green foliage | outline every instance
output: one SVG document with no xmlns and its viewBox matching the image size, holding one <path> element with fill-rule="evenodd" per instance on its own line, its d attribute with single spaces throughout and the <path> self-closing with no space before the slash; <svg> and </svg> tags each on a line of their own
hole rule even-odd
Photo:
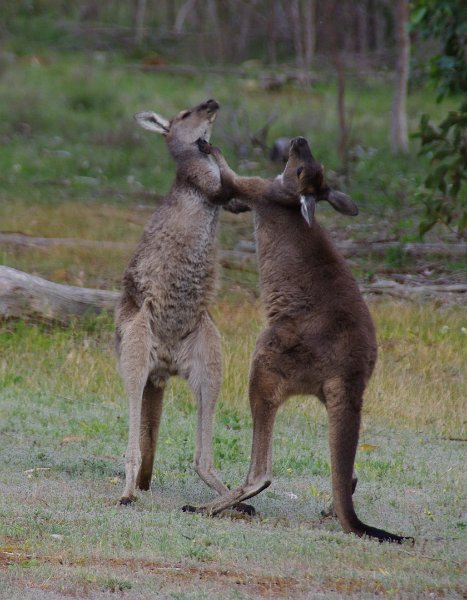
<svg viewBox="0 0 467 600">
<path fill-rule="evenodd" d="M 449 227 L 456 226 L 459 238 L 464 236 L 467 223 L 467 206 L 465 200 L 467 193 L 467 101 L 465 101 L 458 111 L 451 111 L 437 128 L 430 123 L 428 115 L 424 114 L 420 121 L 420 130 L 413 136 L 421 139 L 421 153 L 430 157 L 430 167 L 423 186 L 419 191 L 417 195 L 425 208 L 424 216 L 419 227 L 421 237 L 437 223 L 442 223 Z"/>
<path fill-rule="evenodd" d="M 467 209 L 465 204 L 467 172 L 467 102 L 464 101 L 457 111 L 451 111 L 437 127 L 430 123 L 429 116 L 425 114 L 421 117 L 419 131 L 413 136 L 421 139 L 421 153 L 430 157 L 430 166 L 424 184 L 417 195 L 425 210 L 418 230 L 422 237 L 437 223 L 441 223 L 451 228 L 456 228 L 459 237 L 463 237 L 467 223 Z M 434 56 L 429 62 L 429 75 L 436 87 L 438 103 L 446 96 L 467 92 L 467 62 L 466 58 L 467 36 L 467 6 L 462 0 L 416 0 L 413 4 L 415 9 L 412 15 L 412 26 L 423 34 L 425 38 L 434 37 L 441 41 L 441 53 Z"/>
<path fill-rule="evenodd" d="M 428 62 L 428 71 L 430 78 L 437 84 L 438 100 L 441 100 L 444 96 L 467 91 L 467 63 L 466 58 L 467 36 L 467 6 L 464 0 L 412 0 L 413 9 L 411 21 L 412 29 L 420 32 L 425 39 L 434 37 L 440 40 L 442 47 L 442 52 L 434 56 Z"/>
</svg>

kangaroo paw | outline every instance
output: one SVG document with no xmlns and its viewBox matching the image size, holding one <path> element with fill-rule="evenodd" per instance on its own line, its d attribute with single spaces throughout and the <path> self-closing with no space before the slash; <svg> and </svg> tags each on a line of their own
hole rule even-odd
<svg viewBox="0 0 467 600">
<path fill-rule="evenodd" d="M 201 138 L 200 137 L 197 141 L 198 148 L 202 153 L 206 154 L 210 154 L 211 152 L 211 144 L 205 140 Z"/>
</svg>

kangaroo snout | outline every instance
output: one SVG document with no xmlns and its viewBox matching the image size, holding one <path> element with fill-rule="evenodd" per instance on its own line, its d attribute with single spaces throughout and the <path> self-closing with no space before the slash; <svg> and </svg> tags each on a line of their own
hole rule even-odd
<svg viewBox="0 0 467 600">
<path fill-rule="evenodd" d="M 307 146 L 308 144 L 307 140 L 303 137 L 299 136 L 300 137 L 293 138 L 290 143 L 291 150 L 292 149 L 297 149 L 303 146 Z"/>
<path fill-rule="evenodd" d="M 307 140 L 303 137 L 297 137 L 292 139 L 290 143 L 289 154 L 289 158 L 294 155 L 301 160 L 310 161 L 312 160 L 312 156 L 310 148 Z"/>
<path fill-rule="evenodd" d="M 217 101 L 213 99 L 209 99 L 204 103 L 200 105 L 199 110 L 203 110 L 208 112 L 209 113 L 215 112 L 215 111 L 219 110 L 220 106 L 220 105 Z"/>
</svg>

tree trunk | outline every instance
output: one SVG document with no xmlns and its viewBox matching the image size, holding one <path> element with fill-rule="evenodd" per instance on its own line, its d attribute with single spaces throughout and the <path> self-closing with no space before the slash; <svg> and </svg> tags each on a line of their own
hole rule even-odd
<svg viewBox="0 0 467 600">
<path fill-rule="evenodd" d="M 174 25 L 173 29 L 175 34 L 179 34 L 183 33 L 185 21 L 188 17 L 190 13 L 194 8 L 196 4 L 196 0 L 186 0 L 180 8 L 175 19 Z"/>
<path fill-rule="evenodd" d="M 257 0 L 252 0 L 244 7 L 241 17 L 240 28 L 236 42 L 236 50 L 235 57 L 244 60 L 247 54 L 247 48 L 251 38 L 251 28 L 253 20 L 253 11 L 257 5 Z"/>
<path fill-rule="evenodd" d="M 140 46 L 144 38 L 145 32 L 144 23 L 145 25 L 146 0 L 137 0 L 136 4 L 135 13 L 135 45 Z"/>
<path fill-rule="evenodd" d="M 410 41 L 408 29 L 409 19 L 409 7 L 408 0 L 395 0 L 395 21 L 396 43 L 396 62 L 395 81 L 391 119 L 391 148 L 394 153 L 407 152 L 409 148 L 406 105 L 407 91 L 409 72 Z"/>
<path fill-rule="evenodd" d="M 316 40 L 316 0 L 308 0 L 305 2 L 304 13 L 304 60 L 306 68 L 310 68 L 312 64 L 314 56 Z"/>
<path fill-rule="evenodd" d="M 334 60 L 337 76 L 338 93 L 337 100 L 337 107 L 339 123 L 338 154 L 343 164 L 345 171 L 347 171 L 348 161 L 348 129 L 346 116 L 345 99 L 345 69 L 341 53 L 338 49 L 335 54 Z"/>
<path fill-rule="evenodd" d="M 267 49 L 268 59 L 269 63 L 275 66 L 277 62 L 277 23 L 278 13 L 277 0 L 274 0 L 268 19 L 268 24 L 269 34 L 267 38 Z"/>
<path fill-rule="evenodd" d="M 296 60 L 296 64 L 298 68 L 303 68 L 304 64 L 304 57 L 302 40 L 301 35 L 301 22 L 299 0 L 290 0 L 290 19 L 292 27 L 293 42 L 294 44 Z"/>
<path fill-rule="evenodd" d="M 345 173 L 347 173 L 348 161 L 348 129 L 345 104 L 345 87 L 346 87 L 344 59 L 342 55 L 342 50 L 346 37 L 343 30 L 342 6 L 339 0 L 334 0 L 331 15 L 332 22 L 330 35 L 332 60 L 335 68 L 337 79 L 337 113 L 339 126 L 338 135 L 338 155 L 343 165 Z"/>
<path fill-rule="evenodd" d="M 360 68 L 366 68 L 368 65 L 368 16 L 363 6 L 360 5 L 356 7 L 356 25 L 357 33 L 356 37 L 358 57 Z"/>
<path fill-rule="evenodd" d="M 216 0 L 207 0 L 207 13 L 210 21 L 210 25 L 208 31 L 214 37 L 216 45 L 215 54 L 218 63 L 223 64 L 225 59 L 224 37 L 228 37 L 228 33 L 222 31 L 222 25 L 217 6 Z M 211 48 L 207 48 L 205 53 L 209 56 Z"/>
</svg>

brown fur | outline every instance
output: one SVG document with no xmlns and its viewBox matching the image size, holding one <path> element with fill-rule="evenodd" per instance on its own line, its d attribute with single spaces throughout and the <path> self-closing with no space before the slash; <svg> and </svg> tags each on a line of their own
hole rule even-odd
<svg viewBox="0 0 467 600">
<path fill-rule="evenodd" d="M 218 149 L 210 148 L 220 166 L 223 185 L 228 191 L 255 210 L 255 227 L 262 297 L 267 319 L 267 328 L 259 335 L 253 357 L 250 377 L 249 394 L 253 420 L 253 439 L 250 469 L 245 483 L 239 488 L 204 506 L 201 510 L 214 514 L 235 503 L 255 495 L 270 485 L 272 476 L 272 433 L 277 410 L 290 396 L 298 394 L 314 394 L 323 402 L 328 412 L 334 508 L 344 531 L 384 540 L 401 542 L 405 538 L 364 524 L 358 518 L 353 507 L 352 494 L 356 484 L 352 474 L 358 441 L 363 393 L 376 363 L 377 349 L 374 328 L 370 314 L 349 268 L 322 227 L 313 219 L 310 227 L 300 213 L 297 194 L 306 195 L 313 210 L 315 201 L 326 198 L 338 211 L 354 215 L 358 212 L 350 198 L 329 188 L 326 183 L 322 166 L 313 159 L 308 144 L 302 137 L 292 141 L 287 165 L 283 174 L 272 181 L 237 176 L 228 166 Z"/>
<path fill-rule="evenodd" d="M 202 104 L 181 113 L 170 121 L 154 113 L 139 113 L 135 115 L 141 126 L 164 136 L 177 165 L 176 179 L 167 197 L 148 222 L 141 241 L 124 274 L 122 297 L 116 312 L 116 344 L 120 370 L 129 400 L 129 440 L 125 458 L 126 482 L 120 502 L 125 505 L 133 499 L 135 487 L 149 489 L 161 415 L 164 386 L 170 375 L 179 375 L 188 381 L 198 401 L 198 427 L 194 465 L 196 471 L 207 484 L 221 494 L 228 490 L 215 471 L 212 462 L 212 420 L 221 382 L 221 352 L 220 335 L 208 312 L 208 308 L 214 296 L 216 280 L 216 234 L 218 226 L 219 204 L 211 203 L 221 192 L 219 168 L 212 157 L 200 153 L 197 142 L 199 138 L 208 139 L 219 105 L 212 99 Z"/>
</svg>

